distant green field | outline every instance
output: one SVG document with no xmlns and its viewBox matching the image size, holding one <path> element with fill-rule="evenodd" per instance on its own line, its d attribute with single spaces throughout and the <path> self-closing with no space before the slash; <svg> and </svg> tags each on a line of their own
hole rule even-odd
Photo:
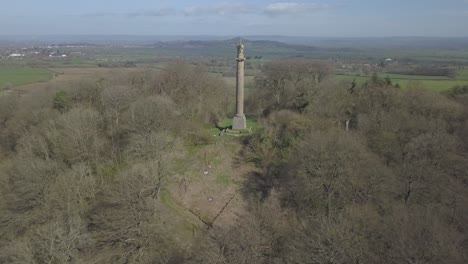
<svg viewBox="0 0 468 264">
<path fill-rule="evenodd" d="M 41 68 L 25 67 L 0 67 L 0 89 L 9 84 L 14 86 L 32 83 L 38 82 L 42 82 L 50 80 L 52 78 L 52 74 L 49 70 Z"/>
<path fill-rule="evenodd" d="M 460 80 L 467 80 L 468 82 L 468 68 L 464 69 L 458 71 L 457 79 Z"/>
<path fill-rule="evenodd" d="M 394 74 L 388 73 L 382 74 L 383 77 L 388 77 L 393 80 L 425 80 L 451 80 L 450 78 L 443 76 L 432 76 L 414 75 Z"/>
<path fill-rule="evenodd" d="M 458 74 L 456 79 L 450 79 L 446 77 L 440 76 L 421 76 L 413 75 L 391 74 L 382 74 L 378 76 L 385 78 L 389 76 L 393 83 L 397 83 L 403 88 L 416 87 L 420 87 L 440 91 L 446 90 L 458 85 L 468 85 L 468 69 L 460 70 Z M 362 84 L 370 78 L 369 76 L 347 75 L 336 75 L 336 79 L 351 82 L 355 79 L 358 84 Z"/>
</svg>

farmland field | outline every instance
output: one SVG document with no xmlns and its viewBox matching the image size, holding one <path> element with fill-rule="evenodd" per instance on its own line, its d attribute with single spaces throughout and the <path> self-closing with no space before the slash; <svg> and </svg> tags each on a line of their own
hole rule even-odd
<svg viewBox="0 0 468 264">
<path fill-rule="evenodd" d="M 458 71 L 457 79 L 460 80 L 464 80 L 468 81 L 468 67 L 467 69 L 463 69 Z"/>
<path fill-rule="evenodd" d="M 82 54 L 58 59 L 46 57 L 42 58 L 8 59 L 0 60 L 0 89 L 10 84 L 18 89 L 25 90 L 35 89 L 52 84 L 61 84 L 66 81 L 73 81 L 80 80 L 85 76 L 93 76 L 116 71 L 120 69 L 124 72 L 163 68 L 169 63 L 181 61 L 203 68 L 213 76 L 222 78 L 230 88 L 235 86 L 235 75 L 234 47 L 239 39 L 232 39 L 223 41 L 179 42 L 158 43 L 153 45 L 127 46 L 106 46 L 60 47 L 61 52 L 67 54 Z M 264 64 L 279 58 L 294 58 L 317 59 L 335 62 L 337 66 L 342 64 L 347 66 L 352 65 L 352 72 L 338 68 L 336 79 L 342 81 L 351 82 L 355 79 L 358 83 L 363 83 L 370 78 L 370 75 L 359 74 L 354 66 L 369 64 L 377 65 L 387 58 L 391 58 L 403 68 L 408 67 L 424 66 L 438 68 L 450 67 L 457 70 L 457 75 L 453 79 L 442 76 L 427 76 L 381 73 L 379 77 L 389 77 L 393 83 L 398 83 L 402 88 L 413 87 L 422 87 L 439 91 L 449 89 L 455 86 L 468 84 L 468 70 L 461 67 L 468 65 L 468 49 L 417 49 L 413 48 L 401 49 L 376 48 L 370 49 L 346 48 L 316 48 L 308 46 L 296 46 L 273 42 L 258 42 L 246 40 L 246 59 L 246 91 L 254 86 L 253 77 L 260 72 Z M 384 67 L 377 71 L 384 71 L 389 69 Z"/>
<path fill-rule="evenodd" d="M 402 88 L 417 87 L 425 88 L 440 91 L 446 90 L 458 85 L 462 86 L 464 85 L 468 85 L 468 70 L 465 69 L 458 72 L 457 78 L 453 79 L 448 78 L 443 76 L 423 76 L 413 75 L 391 74 L 383 73 L 378 76 L 390 78 L 393 83 L 398 83 Z M 336 75 L 337 80 L 340 80 L 352 82 L 354 79 L 359 84 L 366 82 L 371 76 L 349 75 Z"/>
<path fill-rule="evenodd" d="M 34 91 L 43 90 L 51 88 L 53 89 L 62 87 L 67 86 L 72 82 L 77 82 L 98 76 L 103 76 L 109 74 L 120 75 L 124 75 L 135 71 L 142 70 L 141 68 L 124 68 L 114 69 L 110 68 L 88 67 L 62 67 L 60 68 L 53 68 L 43 69 L 50 73 L 55 75 L 55 77 L 48 80 L 25 83 L 15 86 L 14 90 L 23 91 L 21 92 L 30 91 Z"/>
<path fill-rule="evenodd" d="M 54 74 L 52 72 L 46 69 L 41 68 L 25 67 L 0 67 L 0 88 L 9 85 L 15 86 L 39 82 L 44 82 L 50 80 Z"/>
</svg>

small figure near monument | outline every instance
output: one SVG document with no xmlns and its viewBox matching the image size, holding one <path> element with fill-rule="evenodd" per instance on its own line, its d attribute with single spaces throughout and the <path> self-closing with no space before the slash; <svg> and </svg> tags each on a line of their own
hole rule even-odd
<svg viewBox="0 0 468 264">
<path fill-rule="evenodd" d="M 245 62 L 244 53 L 244 46 L 241 40 L 237 47 L 237 62 L 236 85 L 236 113 L 233 119 L 232 129 L 237 130 L 241 130 L 246 129 L 246 118 L 244 114 L 244 60 Z"/>
</svg>

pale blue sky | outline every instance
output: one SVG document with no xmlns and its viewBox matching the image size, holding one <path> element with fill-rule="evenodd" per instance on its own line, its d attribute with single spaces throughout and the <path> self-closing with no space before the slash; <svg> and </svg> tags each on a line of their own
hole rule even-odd
<svg viewBox="0 0 468 264">
<path fill-rule="evenodd" d="M 262 0 L 214 1 L 204 0 L 198 1 L 158 0 L 58 0 L 0 0 L 0 35 L 86 34 L 172 35 L 279 35 L 356 37 L 379 36 L 468 36 L 468 0 L 300 0 L 295 1 L 275 0 Z"/>
</svg>

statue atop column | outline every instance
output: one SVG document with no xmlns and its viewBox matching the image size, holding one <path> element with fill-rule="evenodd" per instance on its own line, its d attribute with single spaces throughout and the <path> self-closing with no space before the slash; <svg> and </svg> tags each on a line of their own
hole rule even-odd
<svg viewBox="0 0 468 264">
<path fill-rule="evenodd" d="M 240 58 L 244 58 L 244 43 L 243 45 L 241 41 L 237 46 L 238 56 L 236 57 Z"/>
<path fill-rule="evenodd" d="M 246 118 L 244 114 L 244 60 L 245 62 L 244 53 L 244 46 L 241 40 L 237 46 L 237 56 L 236 60 L 237 62 L 236 85 L 236 113 L 233 119 L 233 124 L 232 128 L 235 130 L 239 130 L 246 129 Z"/>
</svg>

